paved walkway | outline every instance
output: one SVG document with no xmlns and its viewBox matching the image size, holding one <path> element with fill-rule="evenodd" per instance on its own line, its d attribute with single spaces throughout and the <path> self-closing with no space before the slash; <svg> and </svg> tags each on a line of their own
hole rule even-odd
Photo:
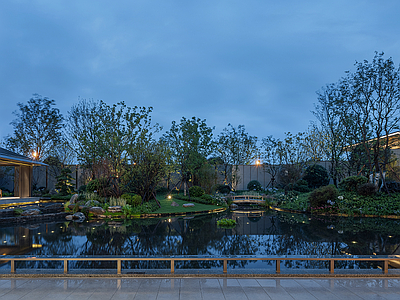
<svg viewBox="0 0 400 300">
<path fill-rule="evenodd" d="M 281 300 L 292 299 L 322 299 L 326 300 L 333 299 L 400 299 L 400 279 L 385 278 L 375 279 L 368 278 L 352 279 L 329 279 L 312 278 L 304 279 L 300 278 L 292 279 L 245 279 L 187 278 L 124 278 L 120 279 L 108 278 L 73 278 L 57 279 L 0 279 L 0 300 L 14 299 L 41 300 L 68 300 L 77 299 L 81 300 L 88 299 L 100 300 L 107 299 L 184 299 L 195 300 L 200 299 L 211 300 L 215 299 L 219 300 L 224 299 L 230 300 L 243 299 L 255 300 L 262 299 L 277 299 Z"/>
</svg>

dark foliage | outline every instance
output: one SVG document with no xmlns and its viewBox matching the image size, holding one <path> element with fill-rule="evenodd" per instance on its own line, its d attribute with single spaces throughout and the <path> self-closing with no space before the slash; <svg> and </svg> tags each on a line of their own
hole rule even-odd
<svg viewBox="0 0 400 300">
<path fill-rule="evenodd" d="M 360 185 L 357 187 L 357 191 L 359 195 L 364 196 L 370 196 L 374 195 L 377 191 L 377 188 L 375 184 L 371 183 L 367 183 Z"/>
<path fill-rule="evenodd" d="M 305 176 L 302 178 L 309 184 L 307 185 L 311 188 L 318 188 L 329 184 L 329 176 L 327 171 L 323 166 L 317 165 L 310 165 L 305 171 Z"/>
<path fill-rule="evenodd" d="M 253 180 L 248 183 L 247 188 L 248 190 L 261 191 L 262 189 L 260 182 L 256 180 Z"/>
<path fill-rule="evenodd" d="M 192 197 L 201 197 L 205 193 L 203 189 L 201 187 L 197 186 L 193 186 L 189 188 L 189 195 Z"/>
<path fill-rule="evenodd" d="M 332 201 L 336 201 L 338 196 L 338 192 L 337 188 L 333 185 L 327 185 L 329 186 L 324 186 L 314 190 L 309 196 L 310 206 L 314 208 L 320 207 L 326 205 L 328 200 Z"/>
<path fill-rule="evenodd" d="M 339 184 L 339 188 L 345 191 L 356 192 L 358 187 L 359 186 L 368 182 L 368 180 L 366 177 L 362 176 L 351 176 L 342 180 Z"/>
</svg>

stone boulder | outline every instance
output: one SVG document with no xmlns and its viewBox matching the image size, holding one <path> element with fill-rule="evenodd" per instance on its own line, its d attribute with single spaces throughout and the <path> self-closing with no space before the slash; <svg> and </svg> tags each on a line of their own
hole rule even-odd
<svg viewBox="0 0 400 300">
<path fill-rule="evenodd" d="M 92 207 L 98 207 L 100 204 L 100 202 L 96 200 L 88 200 L 85 204 L 85 206 Z"/>
<path fill-rule="evenodd" d="M 73 220 L 73 215 L 67 215 L 65 218 L 66 220 L 71 221 Z"/>
<path fill-rule="evenodd" d="M 73 204 L 77 202 L 79 195 L 77 194 L 75 194 L 71 197 L 70 202 L 72 204 Z"/>
<path fill-rule="evenodd" d="M 29 216 L 38 215 L 42 212 L 38 209 L 30 209 L 23 211 L 21 214 L 21 216 Z"/>
<path fill-rule="evenodd" d="M 75 213 L 73 216 L 73 220 L 77 222 L 83 222 L 85 219 L 85 215 L 83 213 L 79 212 Z"/>
<path fill-rule="evenodd" d="M 89 213 L 92 213 L 94 215 L 102 215 L 106 212 L 105 211 L 103 208 L 99 207 L 90 207 L 89 209 Z"/>
<path fill-rule="evenodd" d="M 238 205 L 234 203 L 233 202 L 230 206 L 230 210 L 231 209 L 233 210 L 238 209 Z"/>
<path fill-rule="evenodd" d="M 181 206 L 183 207 L 192 207 L 196 206 L 192 203 L 186 203 Z"/>
<path fill-rule="evenodd" d="M 122 207 L 120 206 L 111 206 L 108 208 L 108 212 L 114 213 L 118 212 L 122 212 Z"/>
<path fill-rule="evenodd" d="M 180 205 L 174 201 L 172 201 L 171 206 L 177 207 Z"/>
</svg>

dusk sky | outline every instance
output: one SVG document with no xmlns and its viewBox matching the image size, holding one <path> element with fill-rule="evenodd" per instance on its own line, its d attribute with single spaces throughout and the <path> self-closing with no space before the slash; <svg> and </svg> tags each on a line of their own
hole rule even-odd
<svg viewBox="0 0 400 300">
<path fill-rule="evenodd" d="M 194 116 L 207 120 L 207 125 L 216 127 L 214 132 L 217 136 L 227 124 L 244 125 L 249 133 L 261 139 L 269 134 L 281 139 L 287 131 L 294 133 L 305 131 L 314 117 L 311 112 L 317 100 L 316 92 L 327 84 L 335 82 L 354 66 L 355 61 L 372 60 L 375 51 L 385 52 L 385 58 L 392 57 L 397 66 L 400 62 L 400 0 L 344 0 L 223 1 L 121 0 L 117 1 L 53 0 L 1 0 L 0 8 L 0 140 L 12 132 L 11 122 L 18 102 L 26 103 L 34 93 L 53 99 L 64 116 L 78 98 L 102 100 L 109 104 L 125 101 L 128 106 L 154 106 L 153 120 L 164 126 L 164 131 L 170 129 L 171 121 Z"/>
</svg>

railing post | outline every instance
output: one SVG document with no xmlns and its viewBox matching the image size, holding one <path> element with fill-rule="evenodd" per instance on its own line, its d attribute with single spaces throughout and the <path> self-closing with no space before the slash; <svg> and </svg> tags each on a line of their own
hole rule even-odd
<svg viewBox="0 0 400 300">
<path fill-rule="evenodd" d="M 383 272 L 384 274 L 388 274 L 388 260 L 386 260 L 388 259 L 384 260 L 383 268 Z"/>
<path fill-rule="evenodd" d="M 121 259 L 117 259 L 117 274 L 120 275 L 121 273 Z"/>
<path fill-rule="evenodd" d="M 64 274 L 67 274 L 68 272 L 68 260 L 66 259 L 64 259 Z"/>
<path fill-rule="evenodd" d="M 329 268 L 330 274 L 333 274 L 334 272 L 334 262 L 336 262 L 332 259 L 330 259 L 329 264 Z"/>
<path fill-rule="evenodd" d="M 226 274 L 227 272 L 227 259 L 224 259 L 223 262 L 223 273 Z"/>
<path fill-rule="evenodd" d="M 279 274 L 280 274 L 280 264 L 281 260 L 277 259 L 276 262 L 276 273 Z"/>
<path fill-rule="evenodd" d="M 11 265 L 11 273 L 14 274 L 15 272 L 15 261 L 13 260 L 10 261 Z"/>
<path fill-rule="evenodd" d="M 171 274 L 174 274 L 175 271 L 174 268 L 175 270 L 174 265 L 174 259 L 171 259 Z"/>
</svg>

